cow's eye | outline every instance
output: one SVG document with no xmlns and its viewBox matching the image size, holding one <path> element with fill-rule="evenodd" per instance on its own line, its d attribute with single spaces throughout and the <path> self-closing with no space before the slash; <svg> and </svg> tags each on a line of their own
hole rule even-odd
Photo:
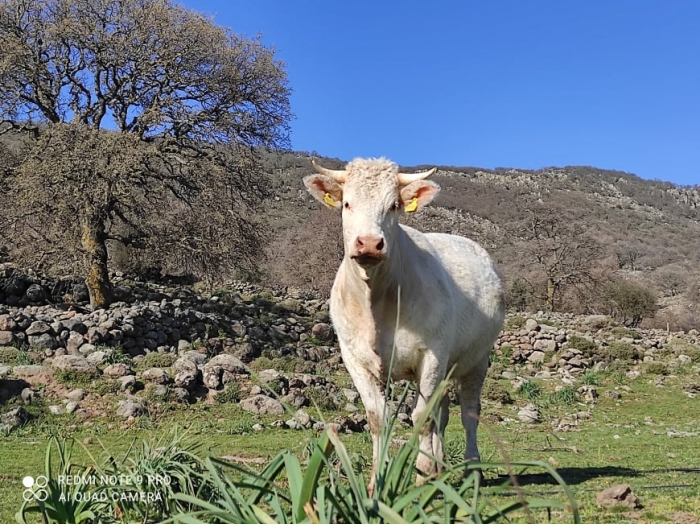
<svg viewBox="0 0 700 524">
<path fill-rule="evenodd" d="M 349 210 L 350 206 L 349 202 L 345 201 L 344 204 L 344 208 Z"/>
<path fill-rule="evenodd" d="M 398 202 L 393 202 L 390 207 L 389 210 L 393 212 L 398 210 L 399 206 Z"/>
</svg>

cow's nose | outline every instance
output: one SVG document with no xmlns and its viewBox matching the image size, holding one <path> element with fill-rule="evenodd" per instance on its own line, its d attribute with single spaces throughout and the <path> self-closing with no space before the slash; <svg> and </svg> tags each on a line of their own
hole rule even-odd
<svg viewBox="0 0 700 524">
<path fill-rule="evenodd" d="M 358 255 L 365 255 L 377 257 L 381 256 L 385 245 L 384 238 L 373 236 L 358 236 L 356 240 L 356 246 Z"/>
</svg>

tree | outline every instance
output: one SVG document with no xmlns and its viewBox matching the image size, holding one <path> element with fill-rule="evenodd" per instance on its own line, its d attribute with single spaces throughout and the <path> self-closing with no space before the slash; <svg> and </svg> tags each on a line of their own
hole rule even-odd
<svg viewBox="0 0 700 524">
<path fill-rule="evenodd" d="M 598 242 L 588 235 L 581 221 L 573 220 L 566 221 L 556 210 L 548 210 L 532 216 L 520 232 L 523 239 L 522 248 L 526 255 L 525 261 L 544 277 L 545 289 L 539 292 L 536 285 L 530 284 L 533 291 L 545 304 L 548 310 L 554 311 L 565 288 L 572 286 L 587 286 L 595 284 L 594 271 L 596 263 L 601 259 L 602 251 Z"/>
<path fill-rule="evenodd" d="M 644 318 L 653 317 L 658 307 L 656 298 L 652 291 L 646 286 L 640 283 L 629 280 L 619 280 L 608 283 L 605 289 L 605 298 L 608 304 L 609 314 L 627 326 L 634 327 L 638 326 Z"/>
<path fill-rule="evenodd" d="M 28 129 L 33 132 L 21 164 L 5 176 L 4 203 L 11 211 L 16 251 L 37 263 L 72 264 L 86 272 L 92 307 L 102 307 L 110 302 L 108 255 L 110 241 L 137 248 L 159 249 L 166 260 L 177 258 L 207 274 L 220 273 L 237 264 L 253 264 L 260 251 L 262 231 L 252 219 L 266 192 L 258 149 L 288 147 L 289 93 L 284 67 L 260 41 L 240 38 L 195 12 L 165 0 L 0 0 L 0 115 L 4 129 Z"/>
</svg>

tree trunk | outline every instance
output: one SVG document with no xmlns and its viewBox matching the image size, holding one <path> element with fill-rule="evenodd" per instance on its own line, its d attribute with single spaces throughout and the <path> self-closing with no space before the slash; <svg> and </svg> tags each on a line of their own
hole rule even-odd
<svg viewBox="0 0 700 524">
<path fill-rule="evenodd" d="M 104 223 L 99 212 L 88 205 L 82 224 L 82 246 L 88 256 L 88 274 L 86 281 L 90 299 L 91 310 L 108 306 L 111 300 L 111 284 L 107 267 L 108 256 Z"/>
<path fill-rule="evenodd" d="M 554 303 L 556 290 L 556 286 L 552 279 L 548 277 L 547 286 L 546 308 L 551 312 L 554 311 Z"/>
</svg>

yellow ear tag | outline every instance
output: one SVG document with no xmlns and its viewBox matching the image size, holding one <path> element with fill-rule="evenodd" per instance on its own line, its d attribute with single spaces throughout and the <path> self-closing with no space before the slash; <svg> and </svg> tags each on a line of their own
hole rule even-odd
<svg viewBox="0 0 700 524">
<path fill-rule="evenodd" d="M 415 212 L 418 206 L 418 201 L 417 197 L 414 197 L 410 203 L 405 207 L 405 211 L 408 212 Z"/>
<path fill-rule="evenodd" d="M 325 193 L 324 198 L 324 203 L 332 207 L 335 207 L 336 202 L 333 199 L 329 194 L 330 193 Z"/>
</svg>

